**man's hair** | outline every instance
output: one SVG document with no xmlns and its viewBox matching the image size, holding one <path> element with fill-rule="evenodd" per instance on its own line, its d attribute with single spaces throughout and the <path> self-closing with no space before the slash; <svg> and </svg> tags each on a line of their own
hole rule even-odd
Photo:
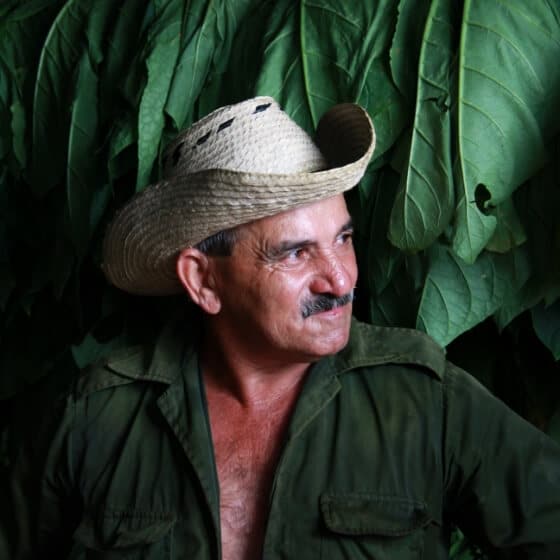
<svg viewBox="0 0 560 560">
<path fill-rule="evenodd" d="M 237 228 L 232 228 L 230 229 L 220 231 L 204 239 L 194 246 L 194 248 L 209 256 L 231 256 L 235 244 L 238 238 L 238 232 Z"/>
</svg>

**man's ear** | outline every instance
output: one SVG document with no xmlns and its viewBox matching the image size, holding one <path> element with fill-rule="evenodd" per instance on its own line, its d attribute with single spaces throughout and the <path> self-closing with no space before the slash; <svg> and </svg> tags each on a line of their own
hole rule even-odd
<svg viewBox="0 0 560 560">
<path fill-rule="evenodd" d="M 212 273 L 211 263 L 207 255 L 194 248 L 190 247 L 182 250 L 177 259 L 176 266 L 177 275 L 179 279 L 192 301 L 200 307 L 207 313 L 212 314 L 217 314 L 221 308 L 221 302 L 215 289 L 215 285 Z"/>
</svg>

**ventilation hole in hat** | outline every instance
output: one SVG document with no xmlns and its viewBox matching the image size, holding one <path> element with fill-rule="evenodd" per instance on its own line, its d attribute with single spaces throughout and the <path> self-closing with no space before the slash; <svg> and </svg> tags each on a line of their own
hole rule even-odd
<svg viewBox="0 0 560 560">
<path fill-rule="evenodd" d="M 230 127 L 234 120 L 234 118 L 232 118 L 227 121 L 226 121 L 219 125 L 217 133 L 218 132 L 219 132 L 229 127 Z"/>
<path fill-rule="evenodd" d="M 197 140 L 196 144 L 198 145 L 202 145 L 203 144 L 207 141 L 211 134 L 211 131 L 209 131 L 209 132 Z"/>
<path fill-rule="evenodd" d="M 265 111 L 271 106 L 271 103 L 269 103 L 267 104 L 258 105 L 255 109 L 253 114 Z"/>
<path fill-rule="evenodd" d="M 173 160 L 173 165 L 176 166 L 181 155 L 181 150 L 184 143 L 185 142 L 181 142 L 181 143 L 177 145 L 173 152 L 172 156 Z"/>
</svg>

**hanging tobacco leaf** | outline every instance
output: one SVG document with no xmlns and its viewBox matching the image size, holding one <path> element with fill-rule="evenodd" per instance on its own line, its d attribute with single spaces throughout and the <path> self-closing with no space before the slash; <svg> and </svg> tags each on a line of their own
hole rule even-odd
<svg viewBox="0 0 560 560">
<path fill-rule="evenodd" d="M 435 0 L 432 4 L 428 15 L 420 54 L 416 111 L 406 166 L 401 172 L 401 184 L 392 210 L 388 233 L 389 238 L 394 245 L 408 252 L 418 251 L 431 245 L 442 233 L 449 223 L 454 209 L 454 189 L 452 171 L 451 113 L 450 108 L 452 92 L 451 80 L 455 77 L 453 66 L 457 16 L 454 12 L 455 4 L 451 4 L 446 0 Z"/>
<path fill-rule="evenodd" d="M 515 0 L 505 3 L 498 0 L 465 0 L 463 13 L 459 54 L 458 122 L 457 129 L 458 158 L 455 169 L 458 194 L 453 245 L 456 255 L 472 264 L 494 234 L 497 219 L 488 210 L 511 196 L 512 192 L 543 165 L 546 159 L 545 140 L 560 129 L 560 118 L 555 110 L 560 100 L 560 67 L 555 62 L 560 52 L 560 22 L 553 6 L 547 2 L 528 3 L 523 0 Z"/>
</svg>

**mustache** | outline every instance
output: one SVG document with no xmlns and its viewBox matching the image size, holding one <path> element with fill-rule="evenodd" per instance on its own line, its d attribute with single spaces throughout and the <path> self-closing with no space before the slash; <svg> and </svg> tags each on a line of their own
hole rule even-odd
<svg viewBox="0 0 560 560">
<path fill-rule="evenodd" d="M 303 318 L 305 319 L 317 313 L 333 310 L 332 309 L 346 305 L 354 300 L 354 289 L 352 291 L 342 296 L 335 296 L 331 294 L 318 294 L 303 301 L 301 305 L 301 313 Z"/>
</svg>

